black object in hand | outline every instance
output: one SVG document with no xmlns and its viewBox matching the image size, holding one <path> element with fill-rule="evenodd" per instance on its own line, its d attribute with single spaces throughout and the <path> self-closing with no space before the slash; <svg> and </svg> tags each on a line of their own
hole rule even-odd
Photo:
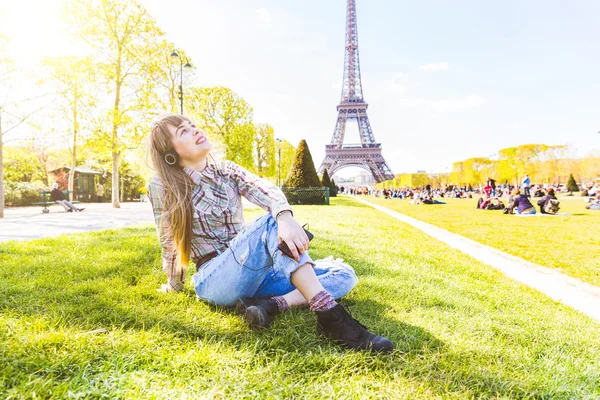
<svg viewBox="0 0 600 400">
<path fill-rule="evenodd" d="M 278 249 L 287 256 L 291 258 L 295 258 L 294 257 L 288 246 L 286 242 L 282 241 L 278 244 Z M 314 238 L 313 234 L 307 230 L 303 228 L 309 240 L 309 242 Z"/>
</svg>

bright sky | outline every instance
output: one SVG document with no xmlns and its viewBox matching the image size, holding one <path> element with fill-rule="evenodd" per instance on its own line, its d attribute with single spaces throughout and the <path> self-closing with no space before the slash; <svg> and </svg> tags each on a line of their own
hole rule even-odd
<svg viewBox="0 0 600 400">
<path fill-rule="evenodd" d="M 430 0 L 425 1 L 357 0 L 360 51 L 364 93 L 375 138 L 383 144 L 383 153 L 394 173 L 422 170 L 442 172 L 451 168 L 451 162 L 477 156 L 488 157 L 502 148 L 525 143 L 570 144 L 582 154 L 600 148 L 600 2 L 593 0 L 508 0 L 500 2 Z M 203 86 L 220 85 L 230 87 L 254 107 L 255 121 L 271 123 L 277 135 L 296 144 L 302 137 L 307 140 L 317 168 L 324 156 L 324 147 L 331 139 L 337 115 L 336 106 L 340 99 L 344 52 L 345 0 L 141 0 L 172 40 L 192 56 L 196 67 L 196 83 Z M 13 45 L 20 50 L 20 57 L 32 62 L 40 56 L 66 50 L 56 15 L 59 0 L 45 0 L 6 5 L 18 16 L 9 19 L 9 32 L 17 32 Z M 348 129 L 346 143 L 358 143 L 358 128 Z"/>
</svg>

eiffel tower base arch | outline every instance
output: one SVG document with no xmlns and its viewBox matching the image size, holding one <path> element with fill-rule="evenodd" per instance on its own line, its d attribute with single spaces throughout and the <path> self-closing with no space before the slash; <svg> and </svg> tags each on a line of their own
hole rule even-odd
<svg viewBox="0 0 600 400">
<path fill-rule="evenodd" d="M 375 182 L 379 183 L 384 181 L 393 179 L 394 176 L 389 167 L 382 156 L 380 147 L 376 147 L 334 148 L 338 146 L 328 145 L 326 149 L 326 156 L 319 169 L 319 174 L 323 173 L 324 169 L 327 169 L 330 176 L 332 176 L 338 171 L 347 167 L 360 167 L 368 171 L 373 175 Z"/>
</svg>

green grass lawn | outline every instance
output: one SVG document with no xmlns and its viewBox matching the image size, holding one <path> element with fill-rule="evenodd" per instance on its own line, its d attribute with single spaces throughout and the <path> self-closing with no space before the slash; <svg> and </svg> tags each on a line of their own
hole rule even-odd
<svg viewBox="0 0 600 400">
<path fill-rule="evenodd" d="M 249 331 L 238 316 L 196 301 L 191 287 L 185 293 L 166 295 L 155 291 L 166 278 L 161 271 L 154 227 L 129 228 L 0 245 L 0 398 L 315 398 L 392 398 L 600 398 L 600 324 L 502 275 L 410 227 L 350 199 L 338 197 L 330 206 L 294 207 L 297 219 L 308 223 L 316 236 L 310 251 L 315 258 L 338 255 L 355 267 L 361 282 L 345 300 L 354 316 L 373 330 L 392 339 L 398 347 L 390 356 L 343 350 L 315 334 L 315 317 L 305 310 L 297 310 L 277 318 L 269 330 L 257 333 Z M 251 218 L 260 215 L 256 209 L 249 213 Z"/>
<path fill-rule="evenodd" d="M 410 205 L 407 200 L 364 197 L 364 199 L 421 220 L 546 267 L 552 268 L 592 284 L 600 286 L 600 212 L 585 209 L 585 204 L 581 198 L 569 199 L 561 199 L 560 213 L 567 213 L 571 216 L 539 217 L 522 217 L 503 214 L 500 210 L 488 211 L 476 209 L 477 199 L 446 199 L 447 205 Z M 531 202 L 536 204 L 537 200 Z"/>
</svg>

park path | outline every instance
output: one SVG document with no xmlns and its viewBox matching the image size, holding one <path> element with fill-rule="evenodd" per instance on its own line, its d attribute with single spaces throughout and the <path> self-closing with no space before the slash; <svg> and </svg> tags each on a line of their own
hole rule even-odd
<svg viewBox="0 0 600 400">
<path fill-rule="evenodd" d="M 83 212 L 66 213 L 60 205 L 53 205 L 49 207 L 50 213 L 42 214 L 42 207 L 13 207 L 5 208 L 5 217 L 0 219 L 0 242 L 16 240 L 29 240 L 47 237 L 54 237 L 60 235 L 119 228 L 147 223 L 154 224 L 154 218 L 151 203 L 147 202 L 123 202 L 120 208 L 113 208 L 111 203 L 79 203 L 78 207 L 86 207 Z M 244 209 L 258 207 L 243 199 Z"/>
<path fill-rule="evenodd" d="M 509 277 L 541 292 L 553 299 L 573 308 L 600 322 L 600 288 L 577 279 L 485 245 L 435 226 L 400 213 L 372 203 L 357 197 L 352 197 L 356 200 L 416 228 L 479 261 L 500 271 Z"/>
<path fill-rule="evenodd" d="M 114 209 L 111 203 L 81 203 L 76 205 L 86 209 L 82 212 L 66 213 L 61 205 L 51 205 L 49 213 L 43 215 L 41 207 L 25 207 L 5 208 L 5 217 L 0 220 L 0 242 L 15 240 L 28 240 L 46 237 L 58 236 L 64 234 L 80 233 L 105 229 L 118 228 L 144 223 L 154 223 L 153 215 L 151 206 L 149 202 L 138 202 L 136 203 L 121 203 L 121 208 Z"/>
</svg>

